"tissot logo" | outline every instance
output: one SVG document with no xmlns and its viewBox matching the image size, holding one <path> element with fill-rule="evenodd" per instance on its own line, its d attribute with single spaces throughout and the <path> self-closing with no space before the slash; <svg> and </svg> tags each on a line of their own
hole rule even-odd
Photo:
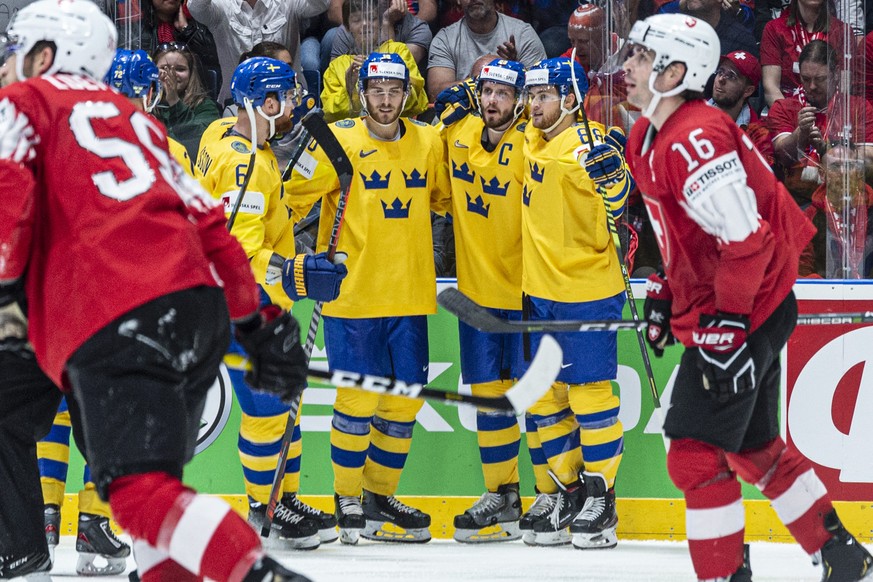
<svg viewBox="0 0 873 582">
<path fill-rule="evenodd" d="M 232 399 L 232 385 L 225 365 L 221 364 L 218 377 L 208 392 L 201 420 L 195 448 L 195 455 L 207 449 L 219 436 L 227 422 L 230 414 Z"/>
</svg>

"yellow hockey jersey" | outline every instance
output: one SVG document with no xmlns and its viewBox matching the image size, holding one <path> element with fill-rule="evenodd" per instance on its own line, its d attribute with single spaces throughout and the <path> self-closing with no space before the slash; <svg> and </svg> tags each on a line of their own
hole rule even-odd
<svg viewBox="0 0 873 582">
<path fill-rule="evenodd" d="M 416 315 L 436 313 L 435 274 L 430 212 L 446 213 L 450 206 L 450 188 L 443 144 L 436 128 L 413 120 L 401 119 L 402 135 L 398 140 L 388 142 L 373 138 L 362 120 L 347 119 L 330 125 L 353 165 L 354 173 L 339 236 L 338 250 L 348 253 L 348 276 L 343 282 L 339 298 L 324 305 L 324 315 L 347 318 L 363 318 Z M 340 192 L 337 174 L 322 149 L 312 142 L 300 159 L 286 184 L 286 204 L 293 209 L 308 207 L 323 196 L 317 245 L 318 252 L 327 250 Z"/>
<path fill-rule="evenodd" d="M 277 269 L 268 269 L 270 257 L 275 253 L 285 258 L 295 255 L 293 225 L 283 200 L 284 190 L 277 161 L 267 142 L 257 152 L 253 171 L 233 226 L 232 232 L 239 241 L 249 258 L 256 281 L 263 286 L 272 301 L 288 310 L 292 303 L 281 286 L 281 271 Z M 213 141 L 202 139 L 195 169 L 195 176 L 204 188 L 215 198 L 223 201 L 226 213 L 230 214 L 241 189 L 249 163 L 251 143 L 248 139 L 226 130 L 223 134 L 213 133 Z"/>
<path fill-rule="evenodd" d="M 452 212 L 455 241 L 458 288 L 477 303 L 486 307 L 521 310 L 522 249 L 521 232 L 521 197 L 525 166 L 523 154 L 525 123 L 521 118 L 506 131 L 494 150 L 489 152 L 482 145 L 481 138 L 485 124 L 479 115 L 469 115 L 441 130 L 446 144 L 452 188 Z"/>
<path fill-rule="evenodd" d="M 353 112 L 346 84 L 346 73 L 353 61 L 353 55 L 340 55 L 332 60 L 323 77 L 323 88 L 321 93 L 322 107 L 327 121 L 333 121 L 360 116 L 360 103 Z M 386 41 L 378 48 L 376 52 L 396 53 L 402 58 L 409 70 L 410 76 L 409 94 L 402 115 L 408 117 L 418 115 L 427 109 L 428 99 L 424 86 L 424 80 L 412 55 L 405 43 L 394 41 Z"/>
<path fill-rule="evenodd" d="M 604 200 L 586 171 L 576 160 L 591 147 L 583 124 L 576 123 L 548 141 L 544 140 L 542 131 L 528 124 L 525 134 L 525 173 L 522 197 L 523 272 L 522 289 L 526 294 L 559 302 L 586 302 L 615 296 L 624 289 L 618 257 L 608 228 Z M 616 219 L 621 215 L 630 187 L 628 175 L 622 181 L 606 190 L 604 194 Z M 591 127 L 595 145 L 603 142 L 604 128 L 593 121 Z"/>
<path fill-rule="evenodd" d="M 193 169 L 193 165 L 186 148 L 182 144 L 170 137 L 168 137 L 168 144 L 170 153 L 183 168 L 189 176 L 194 177 Z"/>
</svg>

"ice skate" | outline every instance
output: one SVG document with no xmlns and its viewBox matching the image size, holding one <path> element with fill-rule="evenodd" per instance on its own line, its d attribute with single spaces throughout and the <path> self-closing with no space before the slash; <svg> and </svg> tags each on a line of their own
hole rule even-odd
<svg viewBox="0 0 873 582">
<path fill-rule="evenodd" d="M 519 528 L 522 534 L 522 539 L 524 543 L 531 546 L 536 545 L 535 540 L 536 536 L 533 530 L 533 524 L 538 521 L 549 516 L 554 508 L 558 497 L 558 493 L 550 494 L 537 492 L 535 499 L 529 510 L 522 515 L 519 521 Z"/>
<path fill-rule="evenodd" d="M 430 516 L 397 500 L 393 495 L 389 496 L 380 495 L 364 490 L 362 505 L 366 525 L 361 534 L 364 538 L 379 541 L 410 543 L 422 543 L 427 542 L 432 538 L 429 529 L 431 521 Z"/>
<path fill-rule="evenodd" d="M 0 578 L 21 578 L 28 582 L 52 582 L 49 573 L 52 567 L 52 562 L 48 552 L 35 552 L 26 555 L 0 556 Z"/>
<path fill-rule="evenodd" d="M 99 515 L 80 513 L 78 523 L 78 531 L 76 543 L 76 550 L 79 554 L 76 570 L 79 575 L 88 576 L 119 575 L 125 571 L 127 564 L 126 558 L 131 554 L 130 547 L 118 538 L 110 528 L 109 519 Z"/>
<path fill-rule="evenodd" d="M 287 493 L 282 496 L 282 504 L 307 517 L 313 522 L 318 529 L 318 533 L 321 543 L 330 543 L 338 540 L 337 521 L 335 516 L 317 509 L 308 505 L 300 500 L 296 493 Z"/>
<path fill-rule="evenodd" d="M 291 571 L 285 568 L 275 560 L 268 556 L 264 556 L 255 563 L 243 579 L 242 582 L 313 582 L 309 578 Z"/>
<path fill-rule="evenodd" d="M 318 548 L 320 541 L 316 524 L 305 515 L 296 511 L 291 507 L 287 506 L 282 502 L 278 502 L 273 516 L 269 538 L 265 542 L 265 546 L 278 549 L 312 550 Z M 257 502 L 250 501 L 248 521 L 256 531 L 260 534 L 266 514 L 267 505 Z"/>
<path fill-rule="evenodd" d="M 587 496 L 587 493 L 583 482 L 577 481 L 569 485 L 562 484 L 550 471 L 551 476 L 559 487 L 558 495 L 554 507 L 549 515 L 535 522 L 533 526 L 535 537 L 534 544 L 540 546 L 562 545 L 571 542 L 571 535 L 567 528 L 582 509 Z"/>
<path fill-rule="evenodd" d="M 615 495 L 614 488 L 607 488 L 606 478 L 602 474 L 584 472 L 583 476 L 587 497 L 581 512 L 577 516 L 570 525 L 573 546 L 578 549 L 606 549 L 615 547 L 617 543 L 616 529 L 618 521 L 615 505 Z"/>
<path fill-rule="evenodd" d="M 355 545 L 359 542 L 360 533 L 366 526 L 360 497 L 356 496 L 342 496 L 335 493 L 335 506 L 336 518 L 339 531 L 340 540 L 342 544 L 351 545 Z"/>
<path fill-rule="evenodd" d="M 824 518 L 825 528 L 834 536 L 824 544 L 819 553 L 823 569 L 822 582 L 853 582 L 866 579 L 873 579 L 873 556 L 845 529 L 835 511 L 831 511 Z"/>
<path fill-rule="evenodd" d="M 46 504 L 44 507 L 44 521 L 45 533 L 50 559 L 53 564 L 55 548 L 59 543 L 60 515 L 60 509 L 58 505 L 52 504 Z"/>
<path fill-rule="evenodd" d="M 496 492 L 485 492 L 472 507 L 454 518 L 454 539 L 459 542 L 478 543 L 496 541 L 509 541 L 518 539 L 522 536 L 519 527 L 519 520 L 521 516 L 521 505 L 517 483 L 501 485 Z"/>
</svg>

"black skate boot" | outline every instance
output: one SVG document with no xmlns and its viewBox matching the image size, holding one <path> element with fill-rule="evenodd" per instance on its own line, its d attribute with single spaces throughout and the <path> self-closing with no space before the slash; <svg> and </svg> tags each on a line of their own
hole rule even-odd
<svg viewBox="0 0 873 582">
<path fill-rule="evenodd" d="M 355 545 L 359 542 L 360 533 L 366 526 L 366 521 L 364 517 L 363 510 L 360 497 L 354 496 L 343 496 L 335 493 L 335 512 L 341 544 Z"/>
<path fill-rule="evenodd" d="M 0 556 L 0 578 L 4 579 L 15 578 L 21 578 L 28 582 L 52 582 L 49 573 L 52 568 L 52 562 L 48 552 L 42 551 L 37 551 L 26 555 Z"/>
<path fill-rule="evenodd" d="M 280 501 L 276 507 L 271 524 L 270 537 L 263 542 L 270 548 L 281 549 L 313 550 L 319 547 L 320 541 L 316 524 L 305 515 L 296 511 Z M 260 535 L 266 515 L 267 506 L 258 502 L 250 500 L 249 507 L 248 521 Z"/>
<path fill-rule="evenodd" d="M 533 525 L 533 530 L 535 534 L 535 545 L 542 546 L 564 545 L 571 541 L 571 536 L 567 528 L 582 509 L 587 495 L 585 486 L 580 480 L 568 485 L 562 484 L 555 476 L 550 474 L 559 487 L 558 497 L 551 513 L 546 517 L 537 521 Z"/>
<path fill-rule="evenodd" d="M 268 556 L 264 556 L 255 563 L 242 582 L 312 582 L 312 580 L 302 575 L 291 571 L 285 568 L 275 560 Z"/>
<path fill-rule="evenodd" d="M 460 542 L 477 543 L 495 541 L 509 541 L 519 539 L 521 535 L 518 522 L 521 516 L 521 506 L 518 483 L 501 485 L 496 492 L 485 492 L 471 508 L 454 518 L 454 524 L 455 530 L 454 539 Z"/>
<path fill-rule="evenodd" d="M 46 504 L 44 507 L 44 519 L 45 535 L 48 547 L 49 555 L 52 562 L 54 561 L 54 555 L 55 549 L 59 543 L 60 515 L 60 509 L 58 505 L 52 504 Z"/>
<path fill-rule="evenodd" d="M 824 544 L 820 551 L 820 555 L 823 568 L 822 582 L 853 582 L 867 578 L 873 574 L 873 556 L 845 529 L 835 511 L 831 511 L 824 518 L 825 528 L 834 536 Z"/>
<path fill-rule="evenodd" d="M 729 578 L 728 582 L 752 582 L 752 570 L 750 564 L 750 548 L 749 544 L 744 544 L 743 551 L 743 565 Z"/>
<path fill-rule="evenodd" d="M 431 521 L 430 516 L 397 500 L 393 495 L 389 496 L 380 495 L 364 490 L 362 504 L 366 525 L 361 534 L 364 538 L 373 540 L 409 543 L 426 543 L 432 538 L 429 529 Z"/>
<path fill-rule="evenodd" d="M 585 472 L 583 476 L 587 497 L 582 510 L 570 525 L 573 546 L 578 549 L 606 549 L 617 546 L 616 528 L 618 521 L 615 505 L 615 495 L 614 488 L 607 488 L 607 483 L 605 478 L 602 474 Z"/>
<path fill-rule="evenodd" d="M 318 533 L 321 543 L 330 543 L 338 540 L 337 523 L 335 516 L 321 511 L 302 502 L 295 493 L 288 493 L 283 495 L 281 502 L 284 505 L 291 508 L 296 512 L 304 515 L 314 523 L 318 529 Z"/>
<path fill-rule="evenodd" d="M 558 493 L 550 494 L 542 493 L 537 490 L 535 499 L 528 511 L 523 514 L 519 521 L 519 528 L 522 534 L 522 539 L 525 544 L 532 546 L 536 545 L 535 540 L 536 536 L 533 530 L 533 524 L 542 519 L 547 518 L 554 508 L 558 498 Z"/>
<path fill-rule="evenodd" d="M 126 558 L 131 554 L 130 547 L 118 538 L 111 529 L 108 518 L 94 514 L 80 513 L 78 521 L 78 531 L 76 543 L 76 550 L 79 555 L 76 570 L 79 575 L 88 576 L 119 575 L 125 571 L 127 564 Z M 105 561 L 105 565 L 98 564 L 97 558 Z"/>
</svg>

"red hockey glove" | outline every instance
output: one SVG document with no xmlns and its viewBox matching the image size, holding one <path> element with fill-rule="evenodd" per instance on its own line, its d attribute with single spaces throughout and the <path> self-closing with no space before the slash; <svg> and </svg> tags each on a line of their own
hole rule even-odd
<svg viewBox="0 0 873 582">
<path fill-rule="evenodd" d="M 300 331 L 298 323 L 291 315 L 275 305 L 268 305 L 252 316 L 236 325 L 236 338 L 249 355 L 251 369 L 245 373 L 244 380 L 255 389 L 275 394 L 284 400 L 289 401 L 297 397 L 306 386 L 307 376 L 307 359 L 300 342 Z"/>
<path fill-rule="evenodd" d="M 666 277 L 662 270 L 649 276 L 646 285 L 646 298 L 644 304 L 644 317 L 648 324 L 646 338 L 656 357 L 662 357 L 666 346 L 675 344 L 676 340 L 671 331 L 670 327 L 672 296 Z"/>
<path fill-rule="evenodd" d="M 746 316 L 734 314 L 720 313 L 716 315 L 701 315 L 698 328 L 693 331 L 692 338 L 699 350 L 698 368 L 702 371 L 704 388 L 718 401 L 725 404 L 732 396 L 755 389 L 755 367 L 751 352 L 746 341 L 750 323 Z"/>
</svg>

